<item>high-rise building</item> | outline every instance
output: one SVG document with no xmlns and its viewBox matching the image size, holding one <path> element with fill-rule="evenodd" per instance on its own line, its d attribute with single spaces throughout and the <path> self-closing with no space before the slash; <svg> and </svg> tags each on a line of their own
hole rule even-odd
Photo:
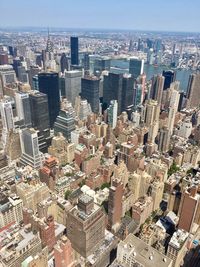
<svg viewBox="0 0 200 267">
<path fill-rule="evenodd" d="M 82 72 L 78 70 L 73 70 L 65 72 L 65 83 L 66 97 L 68 101 L 72 103 L 72 105 L 75 105 L 75 100 L 77 96 L 81 93 L 81 84 Z"/>
<path fill-rule="evenodd" d="M 151 89 L 150 94 L 150 98 L 155 100 L 159 103 L 157 104 L 161 104 L 162 98 L 162 94 L 164 86 L 165 77 L 161 75 L 154 75 L 152 79 Z"/>
<path fill-rule="evenodd" d="M 60 165 L 65 165 L 68 163 L 69 163 L 73 162 L 74 158 L 75 144 L 73 143 L 69 143 L 66 139 L 62 134 L 60 134 L 58 135 L 53 137 L 51 146 L 48 149 L 48 153 L 53 156 L 57 158 Z"/>
<path fill-rule="evenodd" d="M 69 140 L 71 137 L 71 133 L 74 129 L 75 131 L 75 121 L 73 115 L 73 114 L 68 111 L 64 110 L 60 110 L 59 114 L 56 119 L 54 126 L 54 130 L 56 134 L 61 133 L 62 133 L 65 138 Z"/>
<path fill-rule="evenodd" d="M 164 86 L 163 90 L 164 89 L 165 90 L 169 88 L 170 88 L 171 83 L 175 81 L 176 79 L 176 73 L 174 71 L 170 70 L 166 71 L 163 71 L 162 75 L 165 77 Z"/>
<path fill-rule="evenodd" d="M 178 90 L 173 90 L 170 98 L 169 107 L 168 124 L 168 128 L 170 132 L 171 135 L 173 133 L 173 129 L 175 120 L 175 116 L 177 112 L 179 103 L 180 95 Z"/>
<path fill-rule="evenodd" d="M 32 125 L 31 120 L 31 112 L 30 105 L 29 94 L 20 92 L 16 92 L 15 94 L 15 98 L 17 113 L 17 117 L 18 115 L 19 120 L 22 120 L 25 126 L 30 127 Z"/>
<path fill-rule="evenodd" d="M 59 113 L 60 107 L 60 103 L 59 86 L 58 73 L 54 72 L 44 72 L 38 74 L 39 86 L 39 91 L 47 95 L 48 99 L 48 106 L 49 116 L 50 128 L 53 128 L 54 124 L 55 121 Z"/>
<path fill-rule="evenodd" d="M 48 103 L 48 99 L 46 94 L 41 93 L 37 91 L 32 91 L 29 95 L 31 111 L 31 114 L 32 126 L 40 131 L 42 131 L 48 129 L 49 129 L 49 118 Z"/>
<path fill-rule="evenodd" d="M 40 71 L 40 68 L 37 66 L 30 66 L 30 69 L 28 71 L 28 77 L 29 83 L 32 89 L 35 90 L 35 88 L 33 86 L 33 78 L 36 74 L 37 76 Z"/>
<path fill-rule="evenodd" d="M 76 98 L 75 105 L 75 110 L 76 114 L 80 120 L 86 120 L 88 116 L 92 113 L 91 107 L 87 100 L 86 99 L 82 100 L 80 96 Z"/>
<path fill-rule="evenodd" d="M 114 129 L 116 127 L 117 123 L 118 106 L 117 100 L 112 100 L 110 103 L 110 105 L 107 110 L 108 121 L 108 125 L 109 125 Z"/>
<path fill-rule="evenodd" d="M 17 52 L 16 54 L 17 50 L 17 49 L 11 46 L 8 46 L 8 50 L 10 55 L 16 57 L 17 56 Z"/>
<path fill-rule="evenodd" d="M 92 110 L 94 113 L 98 113 L 99 111 L 99 91 L 100 79 L 94 76 L 88 76 L 81 79 L 81 96 L 82 98 L 87 100 L 90 105 Z"/>
<path fill-rule="evenodd" d="M 94 65 L 94 72 L 96 76 L 98 74 L 100 76 L 102 71 L 106 70 L 109 71 L 110 69 L 111 64 L 111 60 L 108 58 L 97 58 L 96 60 L 95 58 Z"/>
<path fill-rule="evenodd" d="M 7 85 L 5 84 L 15 83 L 16 81 L 16 76 L 15 71 L 14 71 L 12 66 L 10 65 L 1 65 L 0 68 L 0 77 L 2 81 L 3 86 Z"/>
<path fill-rule="evenodd" d="M 186 98 L 187 96 L 187 107 L 190 108 L 194 108 L 199 106 L 200 104 L 200 73 L 196 74 L 192 74 L 190 75 L 188 84 Z"/>
<path fill-rule="evenodd" d="M 24 66 L 19 66 L 17 67 L 18 75 L 18 80 L 23 83 L 28 83 L 29 82 L 28 79 L 28 75 L 26 70 Z"/>
<path fill-rule="evenodd" d="M 163 152 L 167 152 L 169 150 L 170 136 L 170 132 L 168 128 L 166 127 L 161 129 L 160 128 L 159 136 L 159 140 L 158 147 L 159 151 Z"/>
<path fill-rule="evenodd" d="M 62 75 L 59 77 L 59 88 L 60 96 L 66 98 L 66 93 L 65 82 L 65 78 L 64 74 L 60 74 Z"/>
<path fill-rule="evenodd" d="M 84 72 L 85 75 L 89 75 L 90 71 L 90 60 L 89 53 L 85 53 L 84 56 L 83 62 Z"/>
<path fill-rule="evenodd" d="M 23 212 L 22 214 L 23 205 L 22 200 L 16 195 L 11 195 L 10 197 L 4 196 L 6 195 L 1 195 L 0 198 L 0 228 L 2 228 L 14 222 L 19 223 L 23 221 Z"/>
<path fill-rule="evenodd" d="M 2 122 L 3 130 L 5 130 L 7 132 L 12 129 L 14 129 L 14 119 L 12 105 L 12 101 L 8 96 L 0 101 L 0 110 Z"/>
<path fill-rule="evenodd" d="M 67 237 L 65 236 L 63 236 L 57 243 L 54 247 L 54 254 L 55 262 L 55 266 L 62 267 L 73 267 L 74 265 L 74 251 L 72 248 L 71 243 Z"/>
<path fill-rule="evenodd" d="M 42 165 L 43 156 L 41 152 L 39 150 L 38 135 L 36 130 L 30 128 L 29 129 L 25 129 L 21 131 L 20 136 L 21 147 L 22 155 L 20 161 L 21 164 L 26 166 L 27 165 L 37 169 L 41 167 Z"/>
<path fill-rule="evenodd" d="M 121 107 L 121 111 L 126 111 L 126 110 L 129 106 L 133 105 L 133 101 L 134 87 L 134 78 L 130 76 L 132 75 L 126 74 L 123 75 L 122 90 L 122 96 Z"/>
<path fill-rule="evenodd" d="M 13 60 L 13 65 L 12 63 L 13 67 L 13 68 L 16 74 L 17 79 L 18 77 L 18 67 L 22 65 L 21 62 L 20 58 L 18 57 L 14 59 Z"/>
<path fill-rule="evenodd" d="M 117 100 L 118 102 L 118 114 L 121 114 L 122 110 L 121 106 L 122 100 L 122 90 L 123 78 L 123 74 L 119 74 L 109 73 L 108 75 L 104 75 L 103 86 L 103 101 L 106 106 L 108 106 L 111 100 Z"/>
<path fill-rule="evenodd" d="M 0 56 L 0 65 L 3 65 L 8 64 L 8 55 L 5 53 L 1 53 Z"/>
<path fill-rule="evenodd" d="M 136 78 L 140 75 L 143 74 L 144 70 L 144 60 L 142 59 L 132 58 L 131 60 L 130 58 L 129 67 L 129 73 L 135 78 Z"/>
<path fill-rule="evenodd" d="M 69 64 L 68 59 L 65 53 L 62 53 L 60 60 L 60 65 L 61 71 L 63 74 L 65 70 L 68 71 L 69 69 Z"/>
<path fill-rule="evenodd" d="M 71 52 L 71 65 L 79 65 L 79 48 L 78 37 L 72 37 L 70 38 Z"/>
<path fill-rule="evenodd" d="M 73 207 L 68 214 L 67 226 L 68 232 L 67 230 L 67 235 L 71 242 L 73 249 L 81 255 L 81 256 L 86 257 L 90 255 L 96 248 L 100 246 L 100 245 L 104 239 L 105 233 L 105 216 L 102 210 L 98 205 L 94 203 L 94 199 L 86 194 L 84 194 L 79 197 L 77 206 Z"/>
<path fill-rule="evenodd" d="M 108 106 L 111 100 L 117 100 L 118 102 L 118 114 L 121 114 L 121 112 L 125 111 L 128 107 L 134 104 L 134 78 L 127 74 L 122 75 L 124 74 L 109 73 L 108 75 L 104 75 L 103 86 L 103 101 L 104 105 Z"/>
<path fill-rule="evenodd" d="M 119 228 L 121 222 L 122 212 L 122 207 L 123 189 L 123 183 L 119 180 L 115 179 L 113 180 L 112 181 L 112 185 L 109 189 L 108 206 L 108 226 L 109 230 L 117 231 Z"/>
<path fill-rule="evenodd" d="M 32 89 L 34 90 L 39 91 L 39 86 L 38 75 L 36 75 L 32 77 Z"/>
<path fill-rule="evenodd" d="M 145 103 L 145 114 L 144 121 L 145 125 L 149 127 L 150 126 L 154 124 L 152 123 L 159 120 L 160 107 L 157 102 L 158 101 L 152 100 L 151 99 L 149 100 Z"/>
<path fill-rule="evenodd" d="M 196 188 L 195 186 L 188 189 L 187 188 L 183 194 L 179 211 L 180 216 L 179 217 L 179 221 L 178 228 L 181 229 L 186 230 L 184 231 L 190 232 L 193 226 L 194 221 L 197 210 L 198 204 L 199 206 L 200 197 L 198 193 L 197 192 L 197 186 Z"/>
</svg>

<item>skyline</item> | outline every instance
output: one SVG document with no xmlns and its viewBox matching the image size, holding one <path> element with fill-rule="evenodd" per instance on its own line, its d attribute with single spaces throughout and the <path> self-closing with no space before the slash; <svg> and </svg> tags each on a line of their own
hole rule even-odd
<svg viewBox="0 0 200 267">
<path fill-rule="evenodd" d="M 55 2 L 51 0 L 49 1 L 45 0 L 41 3 L 39 0 L 26 2 L 25 0 L 22 0 L 12 3 L 12 9 L 7 4 L 5 0 L 1 0 L 0 6 L 1 10 L 1 27 L 15 28 L 20 27 L 42 27 L 74 29 L 92 29 L 101 30 L 105 29 L 116 30 L 154 31 L 185 32 L 200 32 L 200 18 L 198 15 L 200 4 L 197 0 L 193 0 L 189 2 L 186 0 L 176 0 L 171 4 L 154 0 L 150 2 L 146 0 L 139 2 L 128 0 L 116 4 L 116 1 L 112 0 L 108 2 L 102 0 L 101 3 L 93 3 L 89 0 L 85 0 L 83 5 L 83 1 L 79 0 L 72 2 L 61 0 Z M 30 20 L 30 13 L 35 14 Z M 121 17 L 124 19 L 119 19 Z"/>
</svg>

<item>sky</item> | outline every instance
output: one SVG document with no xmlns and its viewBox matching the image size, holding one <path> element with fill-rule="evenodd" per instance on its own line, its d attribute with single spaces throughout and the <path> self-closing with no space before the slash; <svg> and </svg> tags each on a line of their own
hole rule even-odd
<svg viewBox="0 0 200 267">
<path fill-rule="evenodd" d="M 200 0 L 0 0 L 0 27 L 16 27 L 21 26 L 48 27 L 78 28 L 107 29 L 147 30 L 166 31 L 200 32 Z"/>
</svg>

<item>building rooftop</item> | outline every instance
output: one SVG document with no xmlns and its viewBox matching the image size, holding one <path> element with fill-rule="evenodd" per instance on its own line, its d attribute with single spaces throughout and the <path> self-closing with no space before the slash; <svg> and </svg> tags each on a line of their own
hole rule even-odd
<svg viewBox="0 0 200 267">
<path fill-rule="evenodd" d="M 8 228 L 0 232 L 0 245 L 1 243 L 0 252 L 0 261 L 2 261 L 6 263 L 15 259 L 16 256 L 21 254 L 21 251 L 25 251 L 29 245 L 33 244 L 33 242 L 37 240 L 40 243 L 39 234 L 35 234 L 33 233 L 28 225 L 22 228 L 17 224 L 14 225 L 12 225 Z"/>
<path fill-rule="evenodd" d="M 179 249 L 181 248 L 184 242 L 185 242 L 189 235 L 189 233 L 183 230 L 179 229 L 175 232 L 174 233 L 169 243 L 169 245 L 175 247 L 173 248 Z"/>
<path fill-rule="evenodd" d="M 126 265 L 126 259 L 131 259 L 131 261 L 136 262 L 134 263 L 139 265 L 137 266 L 149 267 L 153 267 L 151 266 L 158 267 L 166 267 L 170 266 L 171 262 L 171 259 L 170 259 L 152 247 L 148 245 L 143 241 L 138 238 L 132 234 L 129 234 L 125 240 L 120 242 L 118 246 L 119 254 L 122 252 L 123 257 L 127 258 L 123 260 L 120 260 L 119 255 L 117 257 L 117 261 L 113 264 L 117 264 L 118 263 L 123 265 L 121 266 L 129 266 L 131 265 Z M 112 267 L 118 265 L 111 265 Z"/>
</svg>

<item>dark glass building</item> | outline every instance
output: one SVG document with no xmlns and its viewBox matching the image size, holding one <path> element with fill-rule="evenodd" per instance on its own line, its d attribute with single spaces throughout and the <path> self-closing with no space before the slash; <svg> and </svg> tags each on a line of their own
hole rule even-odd
<svg viewBox="0 0 200 267">
<path fill-rule="evenodd" d="M 68 59 L 65 53 L 62 53 L 60 60 L 60 65 L 62 74 L 66 69 L 68 71 L 69 70 Z"/>
<path fill-rule="evenodd" d="M 81 79 L 81 96 L 84 100 L 85 98 L 91 106 L 91 108 L 94 113 L 98 113 L 99 111 L 99 93 L 100 79 L 96 77 L 92 77 L 88 76 L 86 77 Z"/>
<path fill-rule="evenodd" d="M 71 139 L 71 133 L 74 129 L 75 131 L 75 121 L 73 116 L 74 115 L 69 112 L 64 110 L 60 110 L 60 112 L 55 122 L 54 128 L 55 134 L 62 133 L 65 138 L 69 140 Z"/>
<path fill-rule="evenodd" d="M 121 74 L 109 73 L 109 74 L 104 76 L 103 87 L 103 102 L 105 107 L 107 108 L 109 105 L 111 100 L 117 100 L 118 102 L 118 113 L 119 115 L 122 111 L 122 105 L 121 107 L 122 99 L 122 90 L 123 78 L 123 74 Z"/>
<path fill-rule="evenodd" d="M 34 128 L 38 130 L 38 138 L 39 148 L 41 152 L 46 153 L 48 149 L 48 147 L 51 143 L 50 130 L 49 125 L 49 121 L 48 102 L 47 95 L 39 92 L 34 92 L 29 95 L 31 111 L 31 115 L 32 125 Z"/>
<path fill-rule="evenodd" d="M 90 61 L 89 54 L 87 53 L 84 54 L 83 63 L 84 71 L 85 75 L 89 75 L 90 65 Z"/>
<path fill-rule="evenodd" d="M 39 91 L 47 95 L 48 100 L 49 120 L 50 124 L 50 128 L 53 128 L 54 124 L 55 121 L 59 113 L 60 108 L 60 104 L 59 85 L 59 80 L 58 73 L 54 72 L 45 72 L 43 73 L 39 73 L 38 75 Z"/>
<path fill-rule="evenodd" d="M 20 59 L 14 59 L 13 62 L 13 68 L 15 71 L 17 77 L 17 79 L 19 75 L 18 74 L 18 67 L 21 66 L 21 62 Z"/>
<path fill-rule="evenodd" d="M 143 74 L 144 66 L 144 60 L 136 59 L 137 58 L 132 58 L 131 60 L 130 58 L 129 67 L 129 73 L 135 78 L 136 78 L 140 75 Z"/>
<path fill-rule="evenodd" d="M 106 70 L 109 71 L 111 66 L 111 60 L 109 59 L 95 59 L 94 64 L 94 71 L 95 75 L 99 75 L 100 76 L 102 71 Z"/>
<path fill-rule="evenodd" d="M 134 81 L 135 81 L 133 77 L 130 76 L 132 75 L 127 75 L 123 77 L 122 90 L 122 96 L 121 109 L 122 111 L 126 111 L 127 107 L 133 105 L 133 101 L 134 85 Z"/>
<path fill-rule="evenodd" d="M 170 88 L 171 83 L 175 81 L 176 77 L 176 72 L 172 71 L 173 70 L 169 70 L 167 71 L 163 71 L 163 74 L 162 74 L 165 78 L 164 86 L 164 90 L 168 89 L 169 88 Z"/>
<path fill-rule="evenodd" d="M 31 116 L 32 126 L 40 131 L 42 131 L 46 129 L 49 129 L 49 119 L 48 102 L 47 95 L 39 92 L 35 92 L 35 93 L 29 95 L 30 104 L 31 110 Z"/>
<path fill-rule="evenodd" d="M 134 101 L 134 87 L 135 79 L 129 74 L 125 74 L 123 75 L 122 73 L 118 74 L 114 73 L 109 73 L 109 75 L 105 75 L 104 77 L 103 88 L 103 102 L 105 106 L 109 105 L 110 101 L 113 100 L 117 100 L 118 102 L 118 114 L 121 114 L 121 112 L 126 111 L 129 106 L 133 105 Z"/>
<path fill-rule="evenodd" d="M 70 38 L 71 50 L 71 65 L 79 65 L 79 50 L 78 37 L 72 37 Z"/>
</svg>

